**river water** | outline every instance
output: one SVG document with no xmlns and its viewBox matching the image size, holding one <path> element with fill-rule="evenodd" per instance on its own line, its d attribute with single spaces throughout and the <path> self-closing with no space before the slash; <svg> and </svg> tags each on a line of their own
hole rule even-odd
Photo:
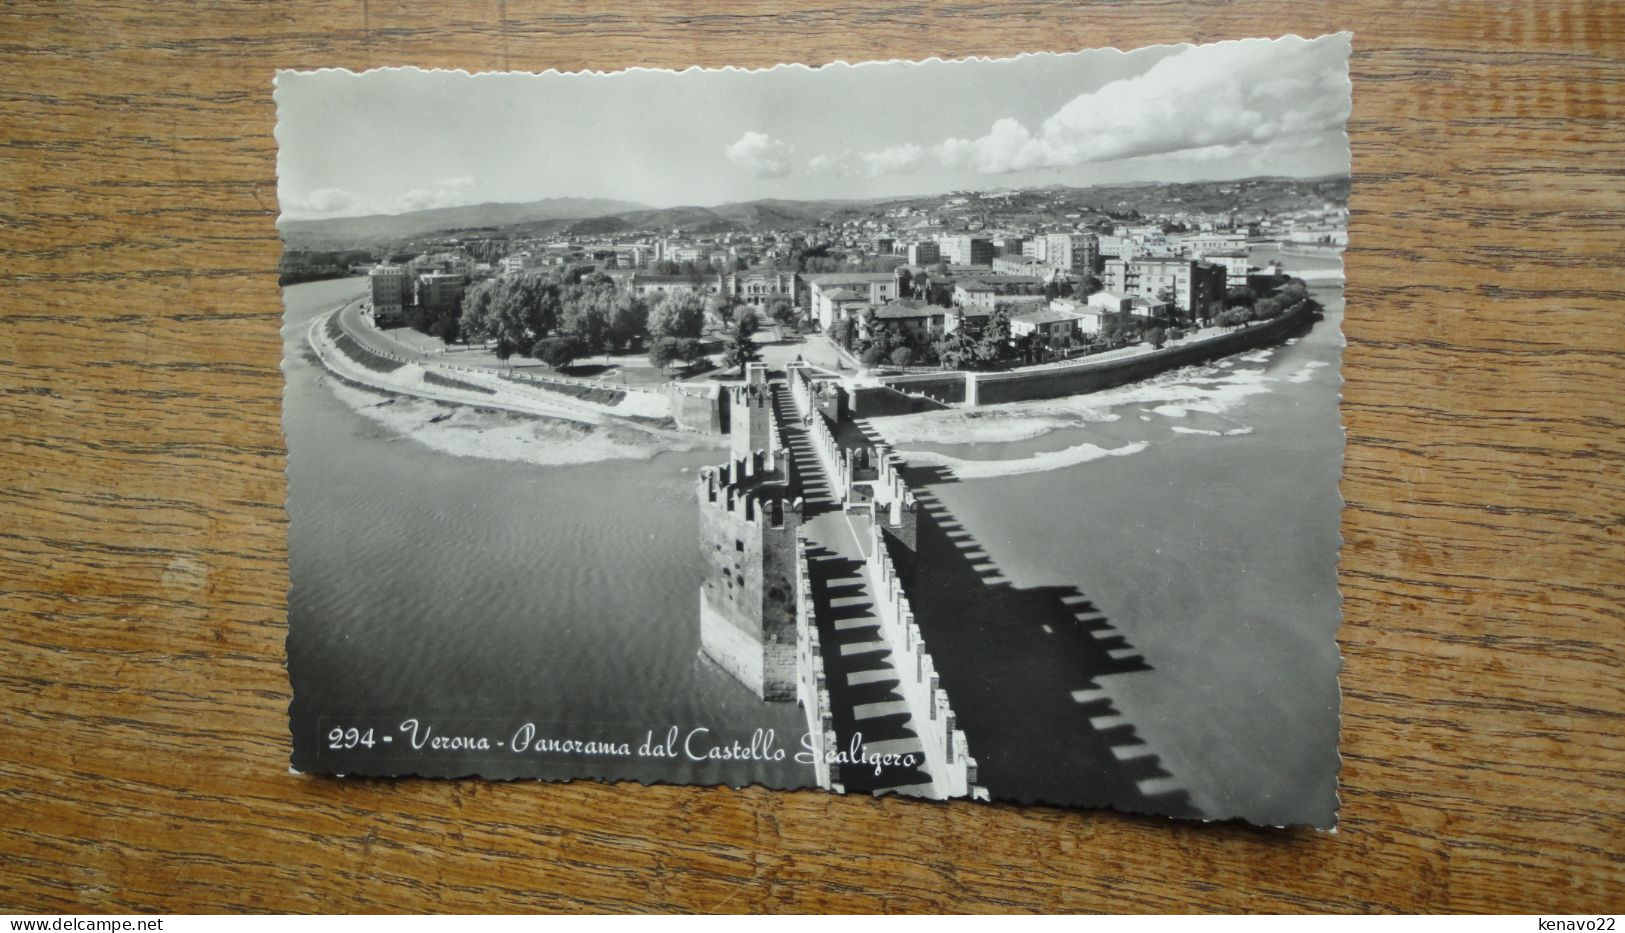
<svg viewBox="0 0 1625 933">
<path fill-rule="evenodd" d="M 1336 802 L 1340 606 L 1336 583 L 1343 439 L 1338 413 L 1342 283 L 1330 280 L 1311 289 L 1328 310 L 1324 319 L 1289 344 L 1161 376 L 1146 383 L 1067 401 L 983 408 L 963 433 L 999 437 L 1001 419 L 1018 434 L 1049 427 L 1034 437 L 968 443 L 900 442 L 900 453 L 931 453 L 949 469 L 915 473 L 949 531 L 970 536 L 963 543 L 933 549 L 922 531 L 922 592 L 916 601 L 925 634 L 993 796 L 1249 820 L 1268 825 L 1334 823 Z M 1111 453 L 1065 468 L 1022 473 L 1019 466 L 1083 444 Z M 920 423 L 881 418 L 878 425 L 920 433 Z M 1081 601 L 1093 609 L 1081 624 L 1071 610 Z M 1005 687 L 1013 669 L 1027 672 L 1018 688 Z M 1311 262 L 1287 256 L 1288 270 Z"/>
<path fill-rule="evenodd" d="M 1336 564 L 1342 436 L 1337 415 L 1341 282 L 1316 286 L 1327 317 L 1292 343 L 1080 399 L 976 410 L 976 419 L 933 432 L 916 421 L 897 447 L 948 466 L 914 474 L 935 517 L 922 532 L 920 614 L 942 618 L 925 635 L 994 798 L 1099 805 L 1265 823 L 1330 825 L 1335 809 L 1338 666 Z M 367 748 L 330 749 L 330 732 L 352 724 L 394 730 L 409 717 L 447 732 L 509 736 L 527 720 L 542 734 L 639 744 L 647 732 L 703 727 L 725 742 L 768 728 L 793 756 L 802 730 L 795 705 L 761 703 L 698 654 L 697 592 L 702 572 L 691 480 L 715 452 L 661 453 L 652 459 L 562 466 L 451 456 L 394 433 L 345 404 L 301 343 L 305 323 L 360 290 L 359 279 L 286 288 L 287 403 L 290 492 L 290 656 L 296 767 L 313 771 L 572 777 L 805 786 L 811 772 L 793 762 L 692 763 L 648 757 L 540 757 L 492 752 L 407 756 Z M 1065 466 L 1025 472 L 1000 465 L 1060 455 Z M 1288 269 L 1337 264 L 1287 256 Z M 1094 450 L 1107 455 L 1065 458 L 1065 451 Z"/>
<path fill-rule="evenodd" d="M 361 279 L 301 284 L 285 289 L 285 428 L 289 445 L 290 665 L 295 768 L 313 772 L 610 778 L 795 787 L 811 784 L 811 770 L 793 761 L 803 729 L 795 704 L 761 702 L 699 654 L 698 593 L 703 574 L 692 480 L 715 452 L 664 453 L 649 460 L 558 466 L 452 456 L 393 433 L 344 404 L 302 341 L 307 323 L 361 290 Z M 637 755 L 650 731 L 661 748 L 672 725 L 680 729 L 678 748 L 698 728 L 691 749 L 702 755 L 733 740 L 747 746 L 755 729 L 772 729 L 784 761 L 694 761 Z M 529 722 L 536 736 L 629 745 L 631 756 L 514 753 L 513 737 Z M 432 734 L 489 738 L 492 751 L 406 752 L 414 734 L 399 727 L 413 719 Z M 339 738 L 328 735 L 351 728 L 373 731 L 371 748 Z"/>
</svg>

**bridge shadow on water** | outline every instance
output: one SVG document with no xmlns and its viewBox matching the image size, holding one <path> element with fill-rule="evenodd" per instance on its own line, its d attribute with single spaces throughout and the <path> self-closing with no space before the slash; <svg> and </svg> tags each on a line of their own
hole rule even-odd
<svg viewBox="0 0 1625 933">
<path fill-rule="evenodd" d="M 916 559 L 899 563 L 920 629 L 979 768 L 979 781 L 995 800 L 1109 808 L 1190 818 L 1203 815 L 1101 688 L 1099 678 L 1112 675 L 1155 675 L 1155 671 L 1077 586 L 1049 586 L 1021 589 L 1010 583 L 971 535 L 930 490 L 958 479 L 944 468 L 904 466 L 902 472 L 918 500 Z"/>
</svg>

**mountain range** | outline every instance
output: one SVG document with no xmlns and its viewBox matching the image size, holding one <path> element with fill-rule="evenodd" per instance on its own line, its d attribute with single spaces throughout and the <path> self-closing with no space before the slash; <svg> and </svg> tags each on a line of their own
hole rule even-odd
<svg viewBox="0 0 1625 933">
<path fill-rule="evenodd" d="M 646 204 L 610 199 L 566 197 L 557 197 L 522 203 L 490 203 L 418 210 L 397 214 L 385 214 L 323 219 L 280 219 L 278 226 L 285 242 L 368 243 L 443 231 L 480 227 L 501 227 L 549 221 L 567 221 L 651 210 Z"/>
<path fill-rule="evenodd" d="M 662 208 L 611 199 L 560 197 L 522 203 L 495 203 L 421 210 L 401 214 L 307 220 L 283 219 L 278 224 L 287 249 L 338 249 L 373 246 L 434 234 L 456 234 L 470 237 L 579 235 L 612 236 L 625 232 L 675 230 L 702 235 L 742 230 L 755 232 L 801 228 L 838 218 L 895 206 L 942 208 L 947 194 L 864 199 L 796 200 L 766 199 L 705 207 L 685 206 Z M 1347 203 L 1347 175 L 1311 179 L 1267 177 L 1234 180 L 1167 183 L 1125 183 L 1083 188 L 1056 184 L 1037 189 L 1003 190 L 1021 200 L 999 209 L 1008 212 L 1028 207 L 1038 213 L 1086 209 L 1156 211 L 1171 209 L 1201 212 L 1251 212 L 1318 205 L 1324 201 Z M 980 211 L 974 203 L 951 212 Z"/>
<path fill-rule="evenodd" d="M 816 201 L 767 199 L 706 207 L 692 206 L 654 208 L 641 204 L 608 199 L 552 198 L 523 203 L 496 203 L 422 210 L 399 214 L 323 219 L 283 219 L 278 224 L 284 243 L 291 248 L 334 248 L 378 243 L 435 233 L 504 231 L 508 235 L 531 236 L 561 233 L 600 235 L 647 229 L 681 229 L 699 234 L 724 232 L 737 229 L 766 230 L 816 223 L 867 201 L 827 200 Z"/>
</svg>

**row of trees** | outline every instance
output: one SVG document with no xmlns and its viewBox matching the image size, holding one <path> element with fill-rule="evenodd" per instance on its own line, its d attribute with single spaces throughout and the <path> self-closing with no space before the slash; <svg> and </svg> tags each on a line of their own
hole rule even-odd
<svg viewBox="0 0 1625 933">
<path fill-rule="evenodd" d="M 866 312 L 863 324 L 864 338 L 854 347 L 860 360 L 867 365 L 938 365 L 952 369 L 994 369 L 1014 359 L 1033 357 L 1038 347 L 1031 339 L 1013 337 L 1008 307 L 998 306 L 979 325 L 966 321 L 954 332 L 933 337 L 880 320 L 873 309 Z M 829 328 L 829 337 L 851 347 L 853 323 L 837 320 Z"/>
<path fill-rule="evenodd" d="M 1254 321 L 1266 321 L 1280 316 L 1300 304 L 1308 301 L 1317 311 L 1319 306 L 1310 295 L 1306 284 L 1300 280 L 1290 280 L 1273 294 L 1261 298 L 1254 296 L 1254 301 L 1249 304 L 1239 302 L 1224 309 L 1216 315 L 1215 320 L 1220 326 L 1228 327 L 1245 326 Z M 1244 289 L 1249 293 L 1253 289 Z"/>
<path fill-rule="evenodd" d="M 691 350 L 705 329 L 707 301 L 694 292 L 670 293 L 651 305 L 643 297 L 621 290 L 610 276 L 567 268 L 540 274 L 508 276 L 477 282 L 465 292 L 460 316 L 444 334 L 433 331 L 447 341 L 495 341 L 498 358 L 505 360 L 517 354 L 526 354 L 561 369 L 577 360 L 598 353 L 635 349 L 648 339 L 689 340 L 683 347 L 691 360 L 699 355 Z"/>
</svg>

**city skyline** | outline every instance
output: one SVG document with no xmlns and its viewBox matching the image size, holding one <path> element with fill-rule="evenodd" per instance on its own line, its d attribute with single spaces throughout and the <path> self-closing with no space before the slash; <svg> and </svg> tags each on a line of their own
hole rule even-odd
<svg viewBox="0 0 1625 933">
<path fill-rule="evenodd" d="M 812 200 L 904 198 L 960 190 L 1226 180 L 1260 176 L 1316 177 L 1348 173 L 1349 33 L 1307 39 L 1242 40 L 1204 45 L 1036 54 L 1007 59 L 786 66 L 768 70 L 623 71 L 612 74 L 479 74 L 382 69 L 359 74 L 336 70 L 278 74 L 279 195 L 286 218 L 320 219 L 569 197 L 623 200 L 653 207 L 702 206 L 763 199 Z"/>
</svg>

